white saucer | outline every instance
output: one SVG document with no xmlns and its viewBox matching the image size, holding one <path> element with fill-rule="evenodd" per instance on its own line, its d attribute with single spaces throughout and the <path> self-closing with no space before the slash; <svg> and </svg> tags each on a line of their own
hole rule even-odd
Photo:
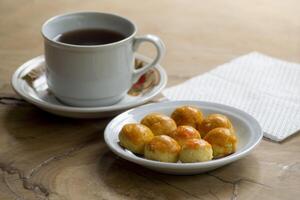
<svg viewBox="0 0 300 200">
<path fill-rule="evenodd" d="M 240 159 L 250 153 L 256 145 L 258 145 L 264 135 L 261 128 L 257 121 L 251 116 L 243 111 L 237 109 L 229 106 L 209 102 L 193 101 L 173 101 L 171 102 L 155 103 L 142 106 L 132 109 L 121 114 L 114 118 L 107 126 L 105 130 L 104 137 L 106 143 L 113 152 L 122 158 L 140 165 L 147 168 L 164 173 L 181 175 L 190 174 L 197 174 L 212 170 Z M 157 112 L 165 114 L 169 116 L 177 107 L 184 105 L 191 105 L 199 107 L 203 112 L 205 116 L 212 113 L 219 113 L 228 116 L 235 128 L 238 141 L 237 151 L 229 156 L 209 161 L 194 163 L 169 163 L 150 160 L 144 158 L 136 155 L 120 146 L 118 136 L 121 129 L 126 123 L 140 122 L 144 116 L 150 113 Z"/>
<path fill-rule="evenodd" d="M 46 81 L 44 62 L 44 56 L 42 55 L 29 60 L 18 68 L 12 77 L 12 86 L 17 93 L 27 101 L 48 112 L 58 115 L 75 118 L 99 118 L 116 115 L 120 112 L 147 102 L 160 92 L 165 86 L 167 82 L 167 75 L 164 69 L 159 65 L 149 71 L 141 77 L 138 83 L 134 84 L 125 97 L 119 102 L 111 106 L 99 107 L 74 107 L 66 105 L 57 100 L 48 88 Z M 151 60 L 144 56 L 137 54 L 136 57 L 136 68 L 138 68 Z"/>
</svg>

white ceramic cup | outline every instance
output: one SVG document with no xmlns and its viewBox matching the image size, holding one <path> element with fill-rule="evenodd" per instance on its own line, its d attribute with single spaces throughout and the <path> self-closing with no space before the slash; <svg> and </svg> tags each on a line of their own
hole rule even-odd
<svg viewBox="0 0 300 200">
<path fill-rule="evenodd" d="M 132 22 L 127 19 L 117 15 L 113 14 L 93 12 L 78 12 L 53 17 L 44 23 L 42 27 L 42 33 L 44 40 L 46 68 L 47 82 L 50 90 L 58 99 L 67 104 L 74 106 L 81 106 L 85 107 L 98 106 L 106 106 L 114 104 L 123 98 L 131 86 L 140 76 L 160 62 L 165 50 L 164 44 L 157 36 L 151 35 L 136 37 L 137 28 Z M 118 32 L 126 36 L 124 40 L 102 45 L 76 45 L 63 43 L 55 40 L 58 35 L 71 31 L 81 29 L 91 29 L 106 29 Z M 154 60 L 140 69 L 134 69 L 134 53 L 142 42 L 151 42 L 156 48 L 157 54 Z"/>
</svg>

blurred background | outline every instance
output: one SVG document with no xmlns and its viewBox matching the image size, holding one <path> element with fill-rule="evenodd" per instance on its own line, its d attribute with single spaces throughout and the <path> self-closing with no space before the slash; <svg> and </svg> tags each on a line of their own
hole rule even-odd
<svg viewBox="0 0 300 200">
<path fill-rule="evenodd" d="M 283 1 L 271 0 L 242 0 L 238 1 L 222 0 L 213 0 L 209 1 L 203 0 L 154 0 L 150 1 L 128 0 L 89 0 L 85 1 L 79 0 L 59 0 L 51 1 L 19 0 L 15 1 L 7 0 L 0 0 L 0 11 L 1 15 L 0 22 L 0 59 L 5 60 L 6 67 L 0 66 L 0 77 L 4 70 L 10 70 L 10 75 L 22 63 L 27 60 L 43 53 L 43 47 L 40 29 L 43 22 L 52 16 L 67 12 L 90 10 L 117 13 L 134 21 L 138 26 L 138 35 L 149 33 L 155 34 L 162 38 L 166 45 L 167 52 L 162 64 L 166 68 L 168 75 L 173 78 L 168 84 L 169 86 L 180 82 L 187 77 L 202 73 L 211 68 L 240 55 L 253 51 L 258 51 L 274 57 L 285 59 L 291 61 L 300 62 L 300 14 L 299 10 L 300 4 L 299 0 L 287 0 Z M 140 51 L 150 56 L 153 52 L 150 45 L 144 45 Z M 10 77 L 1 77 L 0 80 L 9 81 Z M 172 67 L 177 67 L 176 73 L 172 71 Z M 195 68 L 189 72 L 186 68 Z"/>
</svg>

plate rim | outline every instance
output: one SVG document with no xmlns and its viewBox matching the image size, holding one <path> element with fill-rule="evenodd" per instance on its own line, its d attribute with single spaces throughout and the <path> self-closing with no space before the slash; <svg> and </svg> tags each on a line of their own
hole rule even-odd
<svg viewBox="0 0 300 200">
<path fill-rule="evenodd" d="M 74 107 L 66 105 L 56 105 L 46 101 L 42 101 L 41 99 L 37 99 L 32 97 L 20 87 L 19 80 L 20 82 L 20 74 L 25 70 L 32 65 L 32 61 L 33 62 L 40 59 L 44 59 L 44 55 L 40 55 L 35 57 L 28 60 L 17 68 L 17 69 L 13 74 L 11 80 L 11 84 L 15 92 L 27 101 L 33 104 L 38 107 L 45 109 L 73 113 L 92 113 L 105 112 L 109 112 L 127 109 L 136 106 L 143 104 L 149 101 L 162 91 L 165 87 L 167 83 L 168 79 L 167 73 L 163 67 L 159 63 L 153 68 L 157 69 L 160 75 L 160 82 L 156 85 L 151 94 L 147 97 L 139 101 L 117 106 L 116 105 L 97 107 Z M 152 60 L 148 57 L 138 53 L 135 53 L 135 57 L 142 60 L 142 61 L 149 62 Z"/>
<path fill-rule="evenodd" d="M 244 111 L 228 105 L 205 101 L 185 100 L 181 100 L 177 101 L 173 101 L 154 103 L 149 104 L 140 106 L 129 110 L 122 113 L 113 118 L 110 122 L 106 127 L 104 133 L 104 139 L 106 144 L 109 148 L 112 151 L 118 156 L 124 159 L 146 167 L 150 166 L 154 168 L 184 169 L 200 169 L 208 167 L 214 167 L 224 165 L 239 159 L 245 156 L 251 152 L 261 141 L 263 137 L 263 132 L 261 127 L 257 120 L 252 116 Z M 130 156 L 123 152 L 120 152 L 112 146 L 109 137 L 109 132 L 111 127 L 115 122 L 115 121 L 133 111 L 137 109 L 143 109 L 157 105 L 167 105 L 169 104 L 173 104 L 178 106 L 183 105 L 196 104 L 202 105 L 206 107 L 212 107 L 216 108 L 221 109 L 225 108 L 226 111 L 230 111 L 234 116 L 242 116 L 247 119 L 251 123 L 253 130 L 256 130 L 257 138 L 249 147 L 241 152 L 234 154 L 215 160 L 193 163 L 170 163 L 150 160 L 136 156 Z"/>
</svg>

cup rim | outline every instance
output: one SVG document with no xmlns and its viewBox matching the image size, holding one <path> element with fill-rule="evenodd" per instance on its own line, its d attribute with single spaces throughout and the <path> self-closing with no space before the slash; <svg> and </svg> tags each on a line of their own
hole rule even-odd
<svg viewBox="0 0 300 200">
<path fill-rule="evenodd" d="M 137 27 L 134 22 L 126 18 L 114 13 L 103 12 L 91 11 L 81 11 L 77 12 L 70 12 L 62 14 L 57 15 L 50 18 L 43 23 L 41 30 L 41 35 L 42 35 L 44 39 L 53 44 L 60 46 L 66 47 L 81 48 L 85 48 L 89 49 L 96 48 L 107 47 L 117 45 L 125 42 L 129 40 L 133 37 L 134 37 L 137 31 Z M 48 37 L 47 36 L 45 33 L 45 27 L 51 22 L 61 17 L 72 15 L 76 15 L 77 14 L 98 14 L 109 15 L 109 16 L 121 18 L 121 19 L 126 21 L 132 25 L 134 29 L 134 30 L 130 35 L 123 39 L 112 43 L 96 45 L 78 45 L 65 43 L 54 40 Z"/>
</svg>

